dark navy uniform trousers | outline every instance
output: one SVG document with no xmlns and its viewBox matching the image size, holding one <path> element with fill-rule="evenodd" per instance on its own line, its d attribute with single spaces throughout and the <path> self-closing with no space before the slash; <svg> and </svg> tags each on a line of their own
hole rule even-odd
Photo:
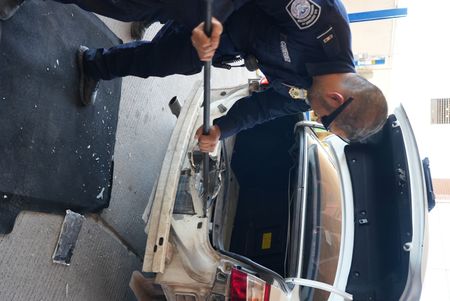
<svg viewBox="0 0 450 301">
<path fill-rule="evenodd" d="M 155 76 L 162 77 L 173 74 L 184 74 L 188 75 L 199 72 L 202 66 L 192 45 L 190 38 L 192 29 L 202 22 L 204 0 L 199 0 L 55 0 L 67 4 L 75 4 L 85 10 L 126 22 L 133 21 L 149 21 L 167 23 L 152 41 L 138 41 L 120 45 L 109 50 L 101 49 L 94 51 L 89 51 L 86 55 L 86 69 L 89 74 L 98 79 L 109 79 L 131 75 L 142 77 Z M 214 15 L 223 20 L 229 16 L 236 6 L 235 2 L 245 2 L 245 0 L 234 1 L 226 0 L 217 0 Z M 224 38 L 222 43 L 226 49 L 227 43 Z"/>
<path fill-rule="evenodd" d="M 85 69 L 88 74 L 97 79 L 102 79 L 107 80 L 130 75 L 145 78 L 150 76 L 163 77 L 175 74 L 191 75 L 201 71 L 203 64 L 199 59 L 196 51 L 191 42 L 191 32 L 187 30 L 185 26 L 178 24 L 173 21 L 168 21 L 151 41 L 137 41 L 121 45 L 108 49 L 92 49 L 87 51 L 85 55 Z M 222 55 L 228 55 L 239 54 L 234 48 L 226 33 L 221 36 L 220 46 L 215 55 L 215 60 L 219 60 Z"/>
</svg>

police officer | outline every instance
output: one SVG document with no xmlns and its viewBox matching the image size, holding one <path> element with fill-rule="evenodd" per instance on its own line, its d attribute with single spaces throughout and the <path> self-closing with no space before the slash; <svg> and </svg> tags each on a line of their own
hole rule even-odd
<svg viewBox="0 0 450 301">
<path fill-rule="evenodd" d="M 94 100 L 98 80 L 130 75 L 143 77 L 176 74 L 192 74 L 201 71 L 201 61 L 207 60 L 220 61 L 223 56 L 239 54 L 243 56 L 251 54 L 257 58 L 259 67 L 271 82 L 271 88 L 263 92 L 254 94 L 237 102 L 226 116 L 215 121 L 209 135 L 198 134 L 200 148 L 205 151 L 212 150 L 220 138 L 224 138 L 241 130 L 280 116 L 308 110 L 311 106 L 329 130 L 348 140 L 360 140 L 379 130 L 385 122 L 387 113 L 386 100 L 379 89 L 355 73 L 351 48 L 351 36 L 345 8 L 339 0 L 262 0 L 251 2 L 234 12 L 225 24 L 219 47 L 217 41 L 222 29 L 221 23 L 231 12 L 245 1 L 222 1 L 222 9 L 213 23 L 213 34 L 211 39 L 204 36 L 202 23 L 191 32 L 192 22 L 168 22 L 151 42 L 134 42 L 107 49 L 81 49 L 79 56 L 84 73 L 83 83 L 84 89 L 83 101 L 87 104 Z"/>
<path fill-rule="evenodd" d="M 329 130 L 348 140 L 360 140 L 379 130 L 386 120 L 387 110 L 385 98 L 379 89 L 355 73 L 351 44 L 351 36 L 346 11 L 341 2 L 328 0 L 295 0 L 285 2 L 268 0 L 251 2 L 232 14 L 225 24 L 219 47 L 214 53 L 215 46 L 203 33 L 202 26 L 197 26 L 191 33 L 175 23 L 166 24 L 151 42 L 139 41 L 107 49 L 94 49 L 85 51 L 83 65 L 88 75 L 95 80 L 130 75 L 142 77 L 176 74 L 193 74 L 199 72 L 202 66 L 199 60 L 208 60 L 213 58 L 213 63 L 221 60 L 223 56 L 239 54 L 243 56 L 251 54 L 257 58 L 259 67 L 269 80 L 271 88 L 263 92 L 253 94 L 247 98 L 237 102 L 226 116 L 215 121 L 210 134 L 206 136 L 198 132 L 199 143 L 202 150 L 208 151 L 212 150 L 220 138 L 225 138 L 242 130 L 274 118 L 307 110 L 312 107 Z M 220 22 L 216 21 L 213 28 L 219 28 Z M 192 38 L 193 46 L 188 42 Z M 92 95 L 90 90 L 86 95 Z"/>
<path fill-rule="evenodd" d="M 282 1 L 260 0 L 234 14 L 226 25 L 234 44 L 239 46 L 245 52 L 252 53 L 257 57 L 260 69 L 268 78 L 272 88 L 265 92 L 252 95 L 247 101 L 239 101 L 226 116 L 214 122 L 210 135 L 202 135 L 200 128 L 197 132 L 200 147 L 211 152 L 219 139 L 272 118 L 291 113 L 296 110 L 306 110 L 308 105 L 298 99 L 306 98 L 325 126 L 332 132 L 349 141 L 359 141 L 378 131 L 383 126 L 387 116 L 387 104 L 382 92 L 375 86 L 355 73 L 351 44 L 351 34 L 346 10 L 340 0 L 298 0 Z M 258 7 L 264 14 L 253 13 Z M 250 24 L 251 30 L 245 30 Z"/>
</svg>

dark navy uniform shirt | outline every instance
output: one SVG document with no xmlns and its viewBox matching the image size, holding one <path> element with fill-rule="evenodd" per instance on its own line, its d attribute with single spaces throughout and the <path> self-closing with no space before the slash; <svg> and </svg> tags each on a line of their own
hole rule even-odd
<svg viewBox="0 0 450 301">
<path fill-rule="evenodd" d="M 226 116 L 218 119 L 213 122 L 220 127 L 222 134 L 221 138 L 225 138 L 243 130 L 272 119 L 282 116 L 309 110 L 309 106 L 304 100 L 292 98 L 292 89 L 307 89 L 312 86 L 312 76 L 339 73 L 355 72 L 351 47 L 351 36 L 347 14 L 343 5 L 339 0 L 257 0 L 246 4 L 230 15 L 224 26 L 224 32 L 225 38 L 231 40 L 234 47 L 243 55 L 252 54 L 257 58 L 259 68 L 268 79 L 271 87 L 266 91 L 254 93 L 248 97 L 240 100 L 232 107 Z M 235 8 L 247 1 L 232 1 Z"/>
</svg>

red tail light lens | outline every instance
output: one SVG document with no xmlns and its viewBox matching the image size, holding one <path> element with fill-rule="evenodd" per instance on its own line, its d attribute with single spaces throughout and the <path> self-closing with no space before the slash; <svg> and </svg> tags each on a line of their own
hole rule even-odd
<svg viewBox="0 0 450 301">
<path fill-rule="evenodd" d="M 233 269 L 231 273 L 231 282 L 230 297 L 230 301 L 270 301 L 270 290 L 271 286 L 264 281 L 252 275 L 250 275 L 237 269 Z"/>
<path fill-rule="evenodd" d="M 269 301 L 270 299 L 270 295 L 271 285 L 266 283 L 265 285 L 264 300 L 265 301 Z"/>
<path fill-rule="evenodd" d="M 231 291 L 230 298 L 231 296 L 231 301 L 245 301 L 247 300 L 246 295 L 247 297 L 247 274 L 236 269 L 232 269 L 231 276 Z"/>
</svg>

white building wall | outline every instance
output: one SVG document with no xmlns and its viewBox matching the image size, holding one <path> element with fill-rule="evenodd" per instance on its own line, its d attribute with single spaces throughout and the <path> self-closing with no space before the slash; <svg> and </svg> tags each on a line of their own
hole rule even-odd
<svg viewBox="0 0 450 301">
<path fill-rule="evenodd" d="M 403 102 L 413 125 L 421 154 L 430 156 L 433 178 L 450 178 L 450 163 L 449 154 L 450 144 L 449 140 L 450 132 L 450 125 L 431 125 L 430 98 L 450 98 L 450 79 L 449 75 L 450 65 L 450 41 L 446 33 L 450 25 L 448 13 L 450 6 L 449 1 L 433 0 L 427 0 L 425 6 L 423 1 L 411 0 L 404 3 L 408 5 L 408 17 L 398 23 L 394 52 L 394 67 L 393 72 L 394 98 Z"/>
<path fill-rule="evenodd" d="M 430 98 L 450 98 L 450 40 L 446 34 L 450 26 L 450 18 L 447 14 L 450 10 L 450 2 L 439 0 L 427 0 L 426 2 L 417 0 L 385 0 L 375 1 L 343 0 L 348 12 L 351 13 L 400 7 L 408 7 L 408 16 L 404 18 L 351 24 L 353 39 L 353 49 L 355 56 L 365 53 L 370 56 L 382 55 L 386 56 L 386 64 L 371 68 L 372 73 L 365 72 L 367 78 L 383 90 L 387 98 L 391 110 L 401 102 L 405 107 L 415 132 L 421 155 L 430 157 L 433 178 L 450 178 L 450 160 L 448 155 L 450 148 L 450 125 L 431 125 Z"/>
</svg>

